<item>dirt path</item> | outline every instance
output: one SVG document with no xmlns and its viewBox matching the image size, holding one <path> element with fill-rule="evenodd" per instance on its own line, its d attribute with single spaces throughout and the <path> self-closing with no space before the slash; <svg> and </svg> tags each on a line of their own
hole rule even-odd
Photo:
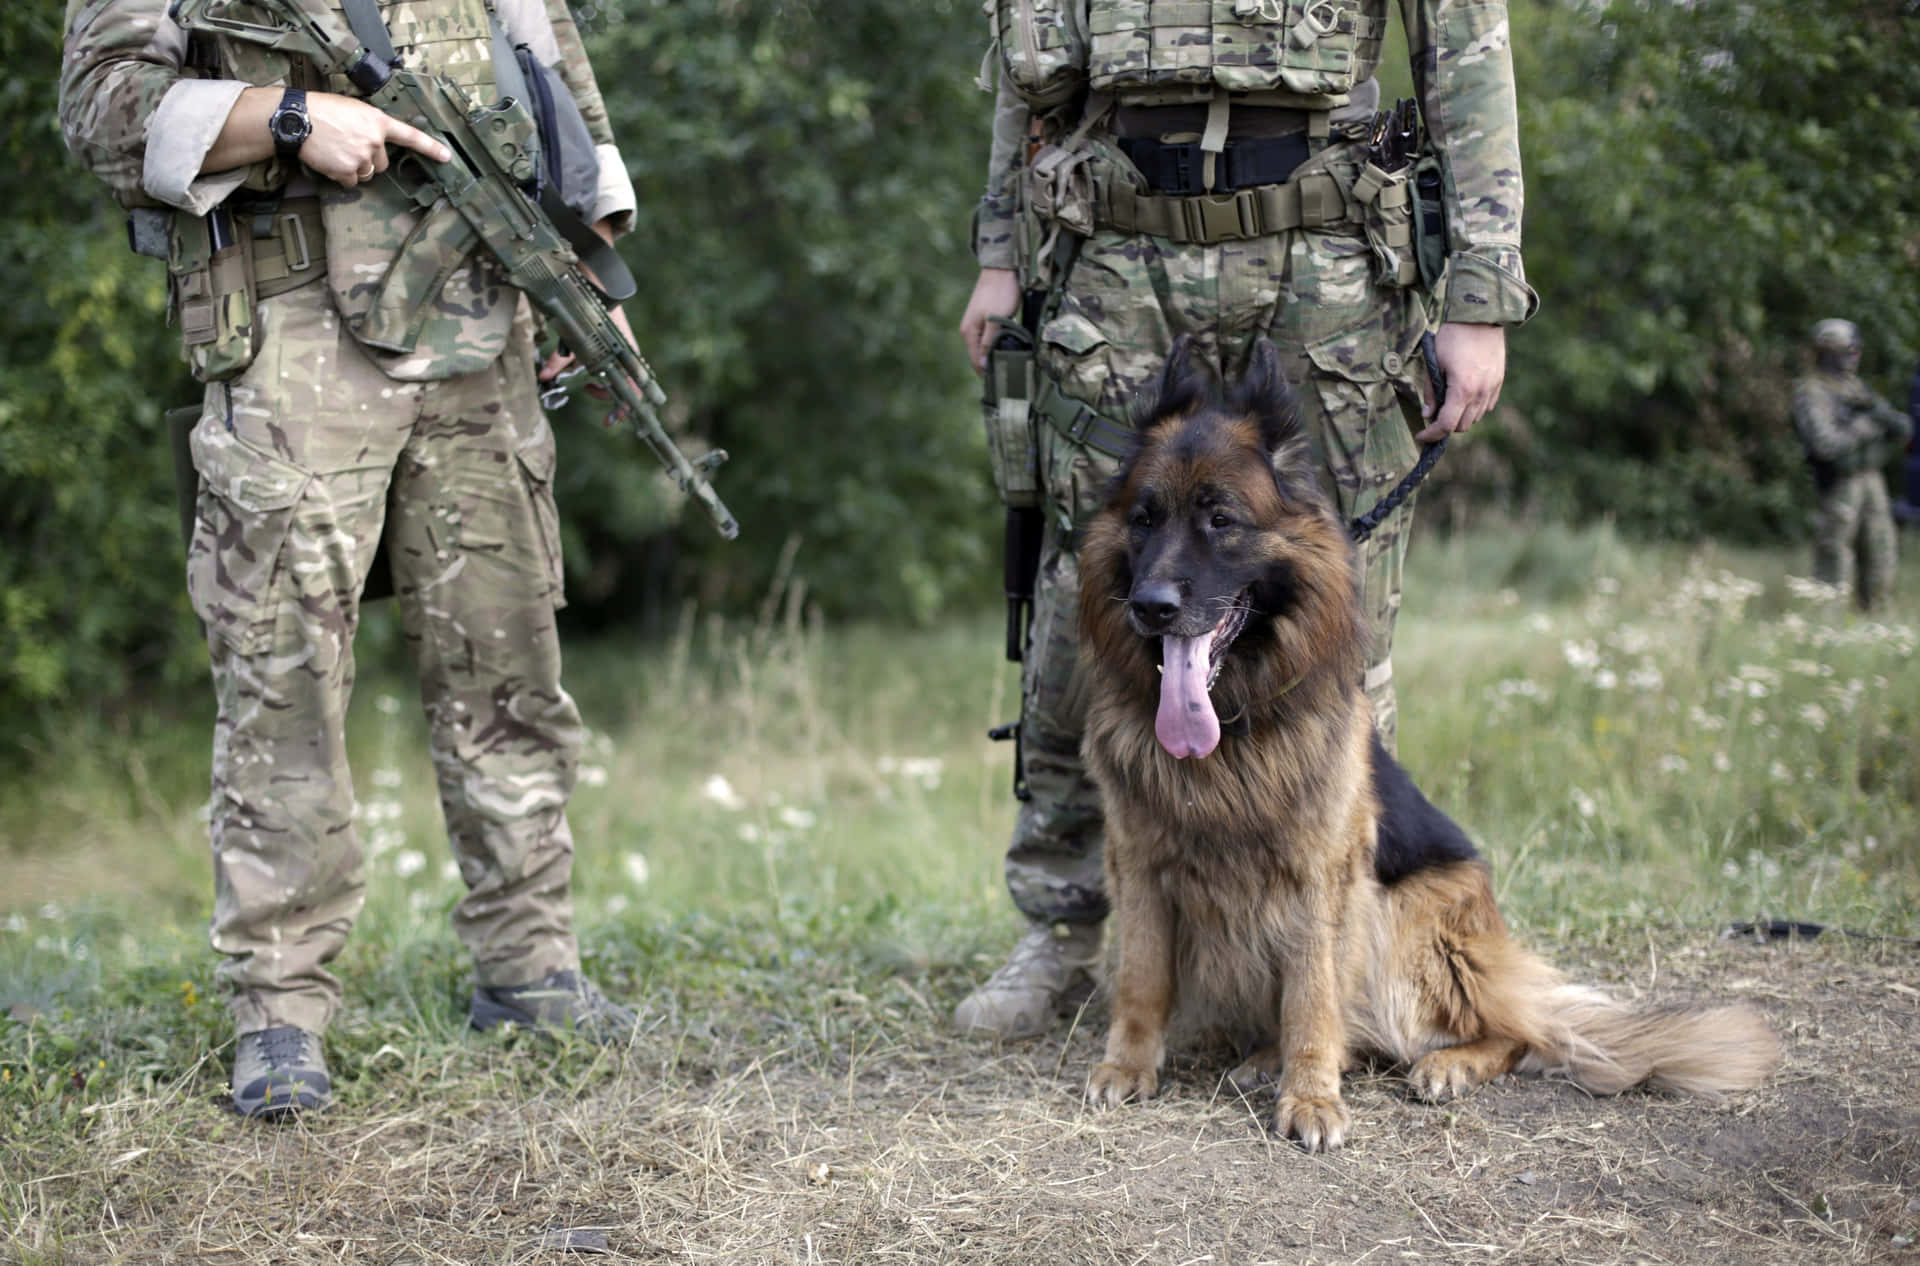
<svg viewBox="0 0 1920 1266">
<path fill-rule="evenodd" d="M 844 1056 L 805 1062 L 737 1046 L 728 1058 L 688 1057 L 665 1024 L 637 1074 L 597 1078 L 572 1098 L 548 1089 L 530 1102 L 509 1083 L 526 1052 L 491 1052 L 501 1092 L 454 1115 L 353 1104 L 308 1127 L 266 1132 L 232 1123 L 206 1137 L 140 1141 L 135 1117 L 100 1152 L 138 1141 L 149 1156 L 63 1181 L 100 1183 L 100 1235 L 72 1258 L 210 1262 L 437 1262 L 590 1260 L 537 1246 L 568 1227 L 579 1245 L 606 1243 L 609 1260 L 712 1262 L 1348 1263 L 1353 1262 L 1686 1263 L 1920 1262 L 1920 954 L 1910 948 L 1825 942 L 1768 947 L 1673 941 L 1635 963 L 1591 964 L 1577 974 L 1662 1001 L 1741 996 L 1763 1008 L 1783 1033 L 1786 1064 L 1769 1086 L 1723 1106 L 1650 1094 L 1597 1102 L 1561 1083 L 1505 1082 L 1445 1109 L 1411 1102 L 1391 1074 L 1350 1078 L 1353 1142 L 1333 1157 L 1308 1157 L 1260 1128 L 1266 1107 L 1217 1090 L 1222 1063 L 1190 1054 L 1174 1061 L 1163 1098 L 1144 1108 L 1093 1113 L 1078 1098 L 1097 1043 L 1092 1029 L 995 1053 L 932 1032 L 927 1009 L 848 998 L 876 1014 Z"/>
</svg>

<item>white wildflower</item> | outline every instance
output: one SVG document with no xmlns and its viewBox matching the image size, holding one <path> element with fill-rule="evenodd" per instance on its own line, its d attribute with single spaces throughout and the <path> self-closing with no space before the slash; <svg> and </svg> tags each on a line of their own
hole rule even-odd
<svg viewBox="0 0 1920 1266">
<path fill-rule="evenodd" d="M 796 831 L 810 830 L 817 822 L 816 814 L 806 809 L 794 806 L 786 806 L 779 811 L 778 818 L 782 824 Z"/>
<path fill-rule="evenodd" d="M 643 886 L 648 882 L 650 874 L 649 864 L 644 854 L 634 851 L 626 854 L 623 860 L 624 869 L 629 880 L 634 886 Z"/>
<path fill-rule="evenodd" d="M 1637 667 L 1629 672 L 1627 679 L 1628 686 L 1637 692 L 1650 693 L 1659 691 L 1664 685 L 1663 675 L 1651 659 L 1643 659 Z"/>
<path fill-rule="evenodd" d="M 746 802 L 739 795 L 723 775 L 716 773 L 707 778 L 700 792 L 705 799 L 729 811 L 740 811 L 746 807 Z"/>
<path fill-rule="evenodd" d="M 1792 772 L 1783 762 L 1776 760 L 1769 765 L 1769 775 L 1772 780 L 1778 783 L 1789 784 L 1795 780 Z"/>
<path fill-rule="evenodd" d="M 1725 751 L 1716 751 L 1713 756 L 1711 762 L 1715 771 L 1723 774 L 1732 771 L 1732 762 Z"/>
<path fill-rule="evenodd" d="M 381 714 L 390 716 L 398 714 L 400 710 L 400 700 L 392 694 L 383 693 L 375 700 L 375 707 Z"/>
<path fill-rule="evenodd" d="M 1616 675 L 1611 669 L 1603 669 L 1597 671 L 1594 675 L 1592 684 L 1599 690 L 1613 690 L 1619 681 Z"/>
<path fill-rule="evenodd" d="M 1593 818 L 1597 811 L 1597 805 L 1593 798 L 1579 788 L 1572 788 L 1571 793 L 1571 798 L 1580 816 L 1584 818 Z"/>
<path fill-rule="evenodd" d="M 373 786 L 385 789 L 393 789 L 401 787 L 403 782 L 402 774 L 398 769 L 383 766 L 372 771 L 370 781 Z"/>
<path fill-rule="evenodd" d="M 1528 616 L 1524 624 L 1527 631 L 1536 635 L 1549 633 L 1552 628 L 1552 620 L 1545 612 L 1535 612 Z"/>
<path fill-rule="evenodd" d="M 402 878 L 409 878 L 423 870 L 427 863 L 427 859 L 421 851 L 414 849 L 403 849 L 395 855 L 393 864 L 396 875 Z"/>
<path fill-rule="evenodd" d="M 1686 773 L 1689 769 L 1689 763 L 1685 757 L 1672 753 L 1661 756 L 1656 765 L 1659 772 L 1669 774 Z"/>
<path fill-rule="evenodd" d="M 604 905 L 605 912 L 610 915 L 618 915 L 624 912 L 629 908 L 630 902 L 624 894 L 616 893 L 607 899 Z"/>
<path fill-rule="evenodd" d="M 1563 642 L 1562 648 L 1563 656 L 1570 667 L 1580 671 L 1590 671 L 1599 665 L 1599 654 L 1597 645 L 1593 641 L 1577 642 L 1570 639 Z"/>
<path fill-rule="evenodd" d="M 1802 722 L 1817 733 L 1824 731 L 1828 723 L 1827 713 L 1817 704 L 1809 703 L 1801 707 L 1798 714 Z"/>
<path fill-rule="evenodd" d="M 607 769 L 603 766 L 597 765 L 583 765 L 579 770 L 578 779 L 581 785 L 589 787 L 599 787 L 604 786 L 608 783 L 609 777 Z"/>
</svg>

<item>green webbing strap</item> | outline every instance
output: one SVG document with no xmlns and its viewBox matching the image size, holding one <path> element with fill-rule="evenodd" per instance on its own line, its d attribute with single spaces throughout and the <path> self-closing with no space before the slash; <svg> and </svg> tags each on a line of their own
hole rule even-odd
<svg viewBox="0 0 1920 1266">
<path fill-rule="evenodd" d="M 1315 228 L 1348 220 L 1348 204 L 1332 174 L 1316 170 L 1283 184 L 1262 186 L 1221 195 L 1185 197 L 1145 194 L 1111 183 L 1101 190 L 1095 211 L 1098 227 L 1165 238 L 1173 242 L 1205 244 L 1260 237 L 1297 228 Z"/>
<path fill-rule="evenodd" d="M 1135 432 L 1132 426 L 1110 420 L 1084 403 L 1063 393 L 1051 379 L 1043 379 L 1037 398 L 1030 409 L 1066 438 L 1109 457 L 1120 458 L 1131 452 L 1135 443 Z"/>
</svg>

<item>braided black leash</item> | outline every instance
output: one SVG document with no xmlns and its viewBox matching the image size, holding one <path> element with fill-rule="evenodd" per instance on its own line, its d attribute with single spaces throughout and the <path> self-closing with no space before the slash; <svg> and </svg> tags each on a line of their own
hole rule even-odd
<svg viewBox="0 0 1920 1266">
<path fill-rule="evenodd" d="M 1409 473 L 1383 498 L 1364 514 L 1350 521 L 1349 532 L 1355 543 L 1364 542 L 1388 516 L 1402 504 L 1426 478 L 1445 450 L 1449 436 L 1443 436 L 1425 448 Z M 1433 333 L 1422 335 L 1421 348 L 1429 376 L 1435 391 L 1435 416 L 1444 403 L 1447 389 L 1445 377 L 1439 366 Z"/>
</svg>

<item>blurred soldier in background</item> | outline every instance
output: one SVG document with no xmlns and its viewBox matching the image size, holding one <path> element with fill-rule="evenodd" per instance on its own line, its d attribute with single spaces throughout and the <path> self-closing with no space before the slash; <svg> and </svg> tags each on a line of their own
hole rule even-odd
<svg viewBox="0 0 1920 1266">
<path fill-rule="evenodd" d="M 1814 547 L 1814 578 L 1854 595 L 1860 608 L 1871 611 L 1883 605 L 1891 591 L 1896 561 L 1896 532 L 1884 479 L 1884 466 L 1912 435 L 1914 422 L 1864 385 L 1858 374 L 1862 343 L 1856 325 L 1843 319 L 1824 319 L 1812 331 L 1814 371 L 1796 382 L 1792 414 L 1794 427 L 1808 459 L 1821 502 Z"/>
<path fill-rule="evenodd" d="M 960 328 L 973 364 L 988 371 L 989 438 L 1004 499 L 1030 494 L 1043 515 L 1030 635 L 1025 636 L 1018 781 L 1025 792 L 1005 862 L 1010 892 L 1030 924 L 1008 962 L 956 1009 L 960 1029 L 1006 1039 L 1042 1033 L 1087 977 L 1104 917 L 1101 807 L 1078 754 L 1083 721 L 1073 682 L 1076 655 L 1077 539 L 1128 444 L 1134 395 L 1156 380 L 1173 339 L 1184 333 L 1223 379 L 1241 374 L 1259 337 L 1276 343 L 1339 511 L 1351 519 L 1380 501 L 1416 462 L 1417 446 L 1468 428 L 1496 402 L 1505 372 L 1505 331 L 1536 308 L 1521 262 L 1522 187 L 1506 4 L 1400 0 L 1420 104 L 1382 112 L 1374 73 L 1388 25 L 1387 0 L 1343 4 L 1175 3 L 1158 0 L 1004 0 L 987 5 L 999 79 L 987 189 L 976 217 L 977 282 Z M 1390 656 L 1411 507 L 1389 517 L 1360 550 L 1372 650 L 1364 682 L 1382 738 L 1392 745 L 1396 719 Z M 1429 330 L 1449 389 L 1440 407 L 1421 354 Z M 1008 457 L 1026 451 L 1013 427 L 1031 423 L 1030 476 Z M 1030 365 L 1009 373 L 1001 349 Z"/>
</svg>

